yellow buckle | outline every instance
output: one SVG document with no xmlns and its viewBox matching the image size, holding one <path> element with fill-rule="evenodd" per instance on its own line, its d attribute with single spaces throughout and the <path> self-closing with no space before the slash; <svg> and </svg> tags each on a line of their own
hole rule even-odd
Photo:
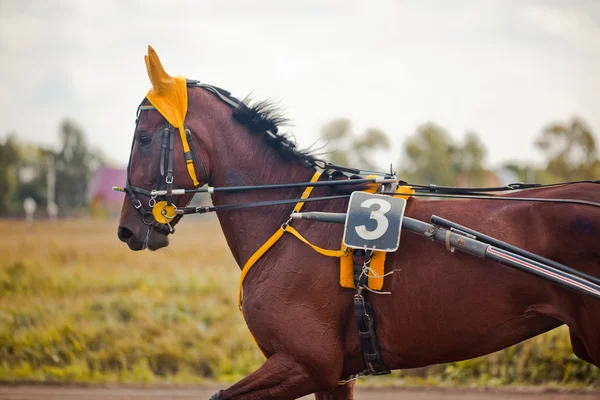
<svg viewBox="0 0 600 400">
<path fill-rule="evenodd" d="M 176 214 L 176 205 L 168 205 L 166 201 L 160 201 L 155 204 L 152 209 L 152 213 L 155 219 L 158 223 L 167 224 L 171 222 L 175 218 Z"/>
</svg>

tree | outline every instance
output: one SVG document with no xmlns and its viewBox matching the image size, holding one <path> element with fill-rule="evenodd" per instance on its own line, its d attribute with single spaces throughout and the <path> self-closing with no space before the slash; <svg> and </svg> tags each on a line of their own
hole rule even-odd
<svg viewBox="0 0 600 400">
<path fill-rule="evenodd" d="M 6 213 L 10 207 L 10 202 L 14 190 L 16 186 L 16 170 L 15 168 L 18 161 L 18 154 L 15 143 L 15 137 L 11 134 L 4 143 L 0 143 L 0 214 L 6 214 Z"/>
<path fill-rule="evenodd" d="M 83 131 L 73 122 L 69 120 L 65 120 L 61 125 L 60 135 L 61 147 L 59 151 L 55 154 L 56 180 L 56 202 L 61 207 L 80 207 L 86 204 L 87 200 L 86 195 L 93 156 L 88 149 Z"/>
<path fill-rule="evenodd" d="M 556 122 L 549 124 L 543 129 L 541 135 L 535 140 L 535 145 L 545 153 L 548 160 L 546 168 L 545 180 L 557 182 L 562 181 L 600 179 L 600 163 L 597 157 L 597 149 L 593 131 L 583 120 L 574 116 L 568 123 Z"/>
<path fill-rule="evenodd" d="M 484 167 L 484 162 L 487 152 L 484 145 L 477 134 L 473 132 L 467 132 L 465 136 L 464 143 L 456 153 L 454 162 L 459 172 L 465 175 L 466 180 L 470 186 L 480 186 L 484 184 L 485 178 L 489 172 Z"/>
<path fill-rule="evenodd" d="M 484 184 L 486 176 L 490 173 L 484 166 L 487 150 L 476 133 L 467 131 L 463 144 L 455 143 L 447 131 L 442 127 L 434 123 L 427 123 L 418 127 L 414 135 L 408 138 L 405 142 L 404 149 L 405 157 L 400 164 L 404 166 L 401 171 L 402 179 L 415 183 L 429 183 L 439 185 L 457 185 L 460 177 L 463 185 L 476 186 Z"/>
<path fill-rule="evenodd" d="M 352 124 L 350 120 L 346 118 L 329 121 L 321 130 L 322 136 L 330 140 L 327 147 L 336 149 L 328 155 L 329 161 L 337 165 L 353 167 L 372 170 L 378 167 L 373 161 L 373 153 L 377 150 L 385 150 L 389 148 L 390 144 L 389 140 L 385 133 L 379 129 L 375 128 L 369 128 L 361 134 L 355 134 L 352 128 Z"/>
<path fill-rule="evenodd" d="M 400 165 L 404 165 L 401 171 L 401 175 L 402 179 L 417 183 L 430 183 L 440 185 L 454 185 L 458 171 L 457 163 L 460 158 L 457 146 L 452 143 L 452 140 L 447 131 L 439 125 L 432 123 L 427 123 L 418 127 L 414 135 L 406 140 L 404 147 L 405 158 L 401 161 Z"/>
</svg>

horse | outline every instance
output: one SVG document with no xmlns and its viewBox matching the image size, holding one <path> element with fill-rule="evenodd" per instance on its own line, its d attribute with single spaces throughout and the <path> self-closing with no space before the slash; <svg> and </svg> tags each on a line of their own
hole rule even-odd
<svg viewBox="0 0 600 400">
<path fill-rule="evenodd" d="M 580 358 L 600 368 L 600 302 L 527 274 L 459 252 L 454 253 L 417 235 L 403 234 L 398 251 L 387 253 L 386 271 L 396 271 L 385 278 L 383 289 L 390 295 L 365 294 L 377 316 L 377 333 L 383 362 L 390 369 L 404 369 L 463 360 L 489 354 L 566 324 L 569 328 L 572 350 Z M 260 368 L 226 389 L 218 391 L 211 399 L 291 399 L 314 393 L 316 399 L 354 399 L 354 380 L 341 385 L 339 381 L 365 370 L 353 308 L 353 291 L 339 286 L 339 258 L 323 256 L 292 235 L 284 234 L 256 263 L 243 280 L 243 318 L 266 360 Z M 318 157 L 297 149 L 291 137 L 278 129 L 285 121 L 272 103 L 236 99 L 227 90 L 186 82 L 187 115 L 183 115 L 187 136 L 170 142 L 172 185 L 178 189 L 191 189 L 206 184 L 216 187 L 302 182 L 310 180 L 320 165 Z M 537 254 L 574 267 L 590 275 L 600 276 L 600 209 L 578 204 L 562 204 L 478 199 L 444 200 L 409 198 L 404 215 L 427 221 L 434 213 Z M 164 132 L 175 127 L 151 103 L 147 94 L 139 107 L 128 169 L 128 186 L 149 189 L 124 199 L 117 236 L 133 250 L 165 248 L 181 215 L 174 217 L 167 230 L 136 206 L 157 201 L 148 192 L 157 185 L 157 171 L 164 167 Z M 232 255 L 240 268 L 287 220 L 312 243 L 323 248 L 340 249 L 344 226 L 288 219 L 293 205 L 280 204 L 264 207 L 216 211 L 218 219 Z M 577 183 L 524 190 L 519 195 L 530 198 L 566 198 L 600 201 L 600 186 L 593 183 Z M 221 206 L 276 199 L 297 199 L 304 190 L 300 188 L 268 191 L 211 192 L 213 205 Z M 151 46 L 146 62 L 154 94 L 165 90 L 160 86 L 174 78 L 167 74 Z M 336 198 L 325 202 L 305 203 L 303 211 L 346 212 L 348 198 Z M 340 193 L 333 187 L 315 187 L 312 195 L 322 197 Z M 192 199 L 191 193 L 169 199 L 175 207 L 185 207 Z M 195 162 L 189 163 L 190 143 L 194 143 Z"/>
</svg>

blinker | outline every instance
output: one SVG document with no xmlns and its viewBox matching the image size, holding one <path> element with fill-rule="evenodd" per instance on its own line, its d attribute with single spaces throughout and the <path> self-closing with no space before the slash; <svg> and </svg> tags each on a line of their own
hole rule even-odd
<svg viewBox="0 0 600 400">
<path fill-rule="evenodd" d="M 170 224 L 173 219 L 175 218 L 176 214 L 176 207 L 173 205 L 168 205 L 166 201 L 159 201 L 154 205 L 152 209 L 152 213 L 156 222 L 163 224 Z"/>
</svg>

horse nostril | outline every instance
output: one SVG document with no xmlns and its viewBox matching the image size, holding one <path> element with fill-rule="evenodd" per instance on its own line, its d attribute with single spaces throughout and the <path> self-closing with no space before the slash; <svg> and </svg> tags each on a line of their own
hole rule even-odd
<svg viewBox="0 0 600 400">
<path fill-rule="evenodd" d="M 128 242 L 129 239 L 133 236 L 133 232 L 130 230 L 124 227 L 119 227 L 118 230 L 118 238 L 123 242 Z"/>
</svg>

